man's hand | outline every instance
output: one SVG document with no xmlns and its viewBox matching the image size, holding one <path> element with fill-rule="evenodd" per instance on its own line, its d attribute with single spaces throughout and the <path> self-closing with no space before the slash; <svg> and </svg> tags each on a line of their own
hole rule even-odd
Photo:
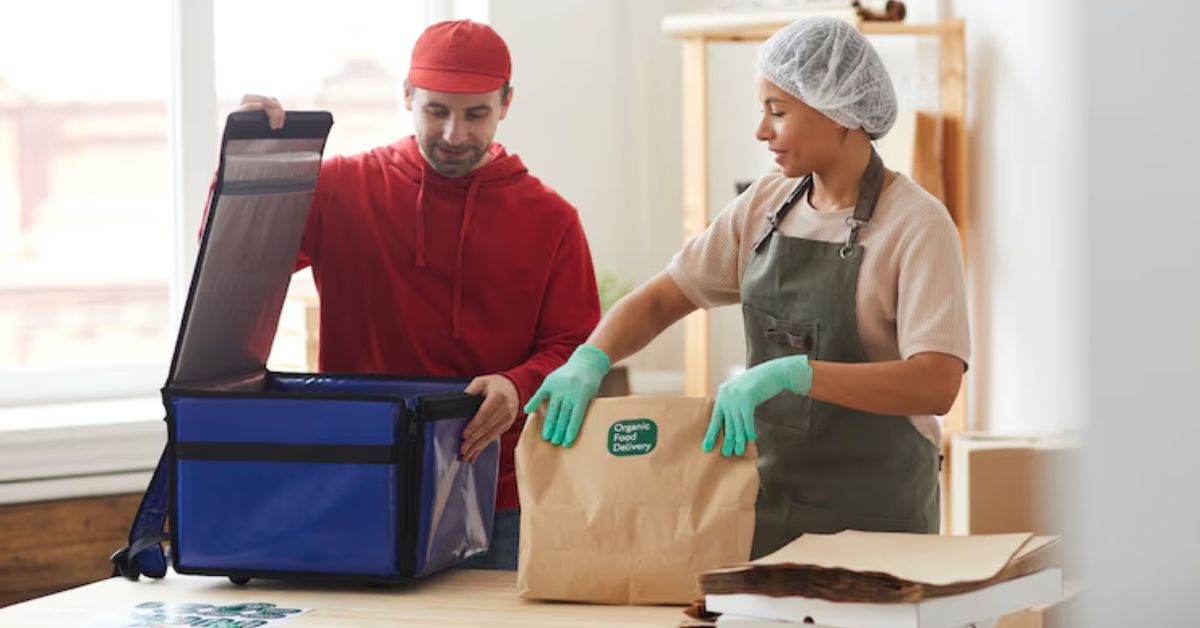
<svg viewBox="0 0 1200 628">
<path fill-rule="evenodd" d="M 285 120 L 285 113 L 283 107 L 277 99 L 270 97 L 254 94 L 245 94 L 242 99 L 238 111 L 263 111 L 268 115 L 269 127 L 273 130 L 279 130 L 284 126 Z"/>
<path fill-rule="evenodd" d="M 504 375 L 489 375 L 474 379 L 464 391 L 469 394 L 480 394 L 484 396 L 484 400 L 480 408 L 463 431 L 460 455 L 469 462 L 474 462 L 489 444 L 512 426 L 518 413 L 519 399 L 515 385 Z"/>
</svg>

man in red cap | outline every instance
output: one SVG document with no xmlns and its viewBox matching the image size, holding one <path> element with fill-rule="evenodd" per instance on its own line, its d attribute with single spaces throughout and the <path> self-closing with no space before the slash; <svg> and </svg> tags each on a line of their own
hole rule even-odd
<svg viewBox="0 0 1200 628">
<path fill-rule="evenodd" d="M 599 305 L 592 261 L 576 209 L 527 171 L 519 158 L 492 141 L 499 122 L 505 118 L 513 97 L 510 54 L 503 40 L 489 26 L 469 21 L 449 21 L 430 26 L 416 42 L 405 90 L 405 106 L 414 115 L 415 135 L 356 156 L 327 158 L 322 165 L 297 269 L 311 265 L 320 297 L 320 371 L 332 372 L 475 377 L 466 390 L 485 396 L 480 410 L 464 430 L 460 454 L 473 462 L 497 436 L 502 440 L 496 521 L 490 552 L 469 562 L 471 567 L 515 569 L 520 519 L 512 454 L 524 419 L 519 413 L 547 374 L 560 366 L 599 321 Z M 284 110 L 276 99 L 247 95 L 240 109 L 265 111 L 276 130 L 284 125 Z"/>
</svg>

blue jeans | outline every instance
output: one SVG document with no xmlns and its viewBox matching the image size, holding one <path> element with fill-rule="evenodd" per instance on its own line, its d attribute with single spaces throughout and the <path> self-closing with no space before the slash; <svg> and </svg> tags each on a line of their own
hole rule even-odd
<svg viewBox="0 0 1200 628">
<path fill-rule="evenodd" d="M 482 554 L 474 556 L 461 563 L 460 567 L 466 569 L 505 570 L 513 571 L 517 569 L 520 529 L 520 510 L 512 510 L 495 514 L 492 539 L 489 550 Z"/>
</svg>

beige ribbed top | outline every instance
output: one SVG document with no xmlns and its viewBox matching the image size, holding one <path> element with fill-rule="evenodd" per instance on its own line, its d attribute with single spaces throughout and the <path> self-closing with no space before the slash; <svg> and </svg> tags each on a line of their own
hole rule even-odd
<svg viewBox="0 0 1200 628">
<path fill-rule="evenodd" d="M 859 241 L 864 250 L 856 299 L 858 331 L 869 361 L 903 360 L 927 351 L 949 354 L 969 363 L 970 341 L 962 252 L 956 228 L 942 203 L 904 175 L 899 175 L 880 194 L 872 221 L 861 230 Z M 749 260 L 754 243 L 766 224 L 766 217 L 800 181 L 775 172 L 762 177 L 720 213 L 706 231 L 689 242 L 671 261 L 667 270 L 688 298 L 703 309 L 740 302 L 740 281 Z M 780 225 L 782 235 L 831 242 L 843 242 L 849 229 L 844 223 L 854 208 L 818 212 L 806 198 L 799 200 Z M 934 416 L 909 417 L 918 430 L 936 443 L 940 440 L 940 425 Z"/>
</svg>

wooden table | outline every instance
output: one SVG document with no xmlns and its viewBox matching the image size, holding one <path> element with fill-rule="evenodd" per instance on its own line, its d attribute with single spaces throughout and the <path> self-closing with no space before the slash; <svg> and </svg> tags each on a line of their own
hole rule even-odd
<svg viewBox="0 0 1200 628">
<path fill-rule="evenodd" d="M 116 577 L 0 610 L 0 625 L 6 628 L 75 626 L 121 611 L 131 611 L 136 605 L 151 602 L 230 604 L 267 601 L 282 606 L 312 608 L 310 612 L 285 621 L 282 628 L 382 626 L 525 626 L 529 627 L 644 626 L 676 626 L 685 618 L 680 607 L 653 607 L 609 606 L 531 602 L 519 599 L 515 593 L 516 572 L 453 570 L 412 585 L 392 588 L 338 587 L 256 580 L 241 588 L 223 578 L 171 575 L 162 580 L 131 582 Z"/>
</svg>

